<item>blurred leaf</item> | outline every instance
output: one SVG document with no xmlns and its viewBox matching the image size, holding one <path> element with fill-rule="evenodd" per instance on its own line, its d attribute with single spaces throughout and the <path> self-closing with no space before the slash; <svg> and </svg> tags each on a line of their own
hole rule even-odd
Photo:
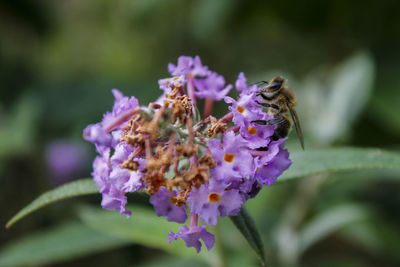
<svg viewBox="0 0 400 267">
<path fill-rule="evenodd" d="M 398 89 L 400 86 L 400 82 L 397 77 L 390 79 L 381 79 L 381 82 L 377 86 L 377 90 L 375 95 L 373 99 L 371 99 L 371 107 L 370 111 L 368 115 L 374 118 L 375 121 L 384 129 L 392 131 L 396 131 L 396 133 L 400 133 L 400 106 L 397 104 L 400 103 L 400 94 L 398 93 Z"/>
<path fill-rule="evenodd" d="M 323 173 L 345 171 L 364 169 L 396 169 L 400 170 L 400 155 L 395 153 L 384 151 L 377 149 L 351 148 L 347 148 L 334 148 L 322 150 L 309 151 L 293 152 L 291 153 L 290 158 L 293 163 L 291 167 L 281 175 L 278 181 L 285 181 L 290 179 Z"/>
<path fill-rule="evenodd" d="M 260 266 L 260 262 L 253 249 L 249 244 L 243 235 L 233 223 L 230 217 L 224 217 L 220 219 L 219 218 L 215 233 L 217 243 L 215 244 L 217 251 L 222 251 L 219 253 L 220 257 L 225 264 L 224 266 L 234 267 L 245 266 Z M 269 247 L 264 245 L 265 258 L 270 259 L 266 256 L 269 251 Z M 262 236 L 262 231 L 266 229 L 258 228 L 260 236 Z M 255 222 L 260 221 L 255 218 L 253 213 L 251 214 Z M 246 205 L 246 210 L 249 212 L 248 202 Z M 266 225 L 262 224 L 262 228 Z M 258 226 L 257 222 L 255 226 Z"/>
<path fill-rule="evenodd" d="M 41 106 L 36 98 L 30 95 L 27 95 L 21 98 L 15 107 L 10 117 L 7 117 L 0 127 L 0 158 L 12 155 L 17 153 L 18 155 L 31 148 L 36 134 L 36 121 L 37 121 Z"/>
<path fill-rule="evenodd" d="M 319 214 L 314 218 L 309 221 L 300 232 L 300 248 L 301 252 L 306 251 L 310 247 L 330 234 L 337 231 L 345 226 L 353 223 L 357 223 L 363 220 L 366 220 L 370 215 L 366 209 L 362 206 L 348 203 L 343 205 L 326 210 Z"/>
<path fill-rule="evenodd" d="M 36 266 L 58 262 L 63 260 L 72 259 L 94 253 L 124 246 L 131 243 L 125 239 L 118 238 L 107 235 L 94 230 L 87 226 L 77 223 L 67 223 L 45 231 L 35 233 L 9 244 L 0 251 L 0 266 Z"/>
<path fill-rule="evenodd" d="M 391 169 L 400 169 L 400 155 L 394 153 L 382 151 L 378 149 L 344 148 L 331 149 L 316 151 L 294 152 L 290 155 L 294 164 L 280 177 L 279 181 L 282 181 L 295 178 L 322 173 L 354 170 L 359 169 L 384 168 Z M 94 182 L 90 179 L 82 179 L 61 186 L 45 193 L 40 196 L 19 212 L 7 223 L 6 227 L 8 228 L 27 215 L 40 208 L 47 205 L 60 200 L 77 196 L 97 193 L 98 189 Z"/>
<path fill-rule="evenodd" d="M 389 240 L 384 240 L 383 236 L 380 232 L 379 234 L 372 228 L 377 227 L 386 227 L 390 226 L 381 222 L 375 218 L 367 221 L 362 221 L 355 224 L 350 225 L 338 231 L 338 235 L 342 238 L 349 241 L 353 244 L 357 244 L 361 247 L 368 250 L 372 254 L 376 254 L 382 249 L 386 249 L 387 241 Z M 371 227 L 372 224 L 375 224 L 375 226 Z M 397 247 L 398 250 L 398 244 Z"/>
<path fill-rule="evenodd" d="M 339 65 L 331 73 L 325 69 L 319 69 L 309 75 L 305 80 L 302 86 L 302 94 L 299 94 L 299 109 L 308 117 L 302 121 L 308 126 L 304 129 L 310 129 L 313 136 L 324 143 L 330 143 L 339 137 L 347 133 L 355 119 L 365 105 L 371 93 L 375 74 L 373 59 L 368 53 L 358 52 Z"/>
<path fill-rule="evenodd" d="M 341 266 L 346 267 L 372 267 L 376 266 L 370 259 L 366 258 L 356 257 L 355 253 L 348 255 L 337 255 L 332 253 L 332 254 L 318 256 L 314 259 L 313 264 L 313 266 L 335 267 Z"/>
<path fill-rule="evenodd" d="M 169 222 L 164 218 L 157 217 L 157 216 L 153 210 L 137 206 L 128 205 L 128 209 L 132 211 L 132 216 L 128 219 L 116 212 L 104 210 L 100 208 L 94 208 L 86 207 L 81 209 L 80 216 L 85 224 L 96 230 L 107 233 L 116 237 L 126 238 L 135 243 L 143 245 L 148 247 L 160 249 L 176 255 L 187 257 L 196 255 L 195 249 L 187 247 L 182 239 L 172 241 L 170 245 L 168 242 L 168 235 L 170 231 L 177 233 L 179 225 L 173 222 Z M 206 250 L 204 246 L 200 255 L 210 257 L 210 252 L 203 252 Z"/>
<path fill-rule="evenodd" d="M 167 4 L 165 2 L 158 0 L 137 0 L 135 1 L 127 1 L 125 4 L 124 8 L 128 11 L 126 15 L 129 18 L 134 18 L 139 17 L 144 18 L 142 17 L 147 17 L 147 18 L 152 15 L 157 8 L 159 8 L 163 7 L 163 4 Z"/>
<path fill-rule="evenodd" d="M 244 254 L 243 251 L 228 251 L 230 252 L 226 253 L 228 255 L 226 261 L 226 266 L 233 267 L 240 267 L 244 266 L 249 267 L 259 267 L 260 263 L 259 262 L 254 260 L 252 253 L 248 255 Z M 269 264 L 268 266 L 274 266 Z"/>
<path fill-rule="evenodd" d="M 234 10 L 238 1 L 226 0 L 212 1 L 214 0 L 204 0 L 202 1 L 198 1 L 196 6 L 194 6 L 192 15 L 193 21 L 193 31 L 196 37 L 201 38 L 209 38 L 210 34 L 217 32 L 219 28 L 221 28 L 223 23 L 229 16 Z"/>
<path fill-rule="evenodd" d="M 256 253 L 259 258 L 261 262 L 262 266 L 266 266 L 266 262 L 264 254 L 264 247 L 259 233 L 256 227 L 253 219 L 243 206 L 237 216 L 231 216 L 230 218 L 235 225 L 245 238 Z"/>
<path fill-rule="evenodd" d="M 99 189 L 93 181 L 92 179 L 82 179 L 77 181 L 71 182 L 49 191 L 41 195 L 20 211 L 7 222 L 6 228 L 10 228 L 13 224 L 29 214 L 47 205 L 57 201 L 72 197 L 90 194 L 98 193 Z"/>
<path fill-rule="evenodd" d="M 188 267 L 186 266 L 195 267 L 207 267 L 210 266 L 203 261 L 200 261 L 194 258 L 184 258 L 182 259 L 174 257 L 163 257 L 163 258 L 150 261 L 139 265 L 134 265 L 137 267 Z"/>
<path fill-rule="evenodd" d="M 375 216 L 370 220 L 361 222 L 356 225 L 350 225 L 350 226 L 340 230 L 339 235 L 353 244 L 356 244 L 367 250 L 372 254 L 379 255 L 383 258 L 395 261 L 396 262 L 400 262 L 400 256 L 398 252 L 400 251 L 400 233 L 398 223 L 395 221 L 388 220 L 388 218 L 384 216 Z"/>
</svg>

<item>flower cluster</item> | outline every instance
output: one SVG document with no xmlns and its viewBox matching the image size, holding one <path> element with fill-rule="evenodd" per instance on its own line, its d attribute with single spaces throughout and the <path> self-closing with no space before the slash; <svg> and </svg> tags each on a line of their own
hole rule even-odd
<svg viewBox="0 0 400 267">
<path fill-rule="evenodd" d="M 256 121 L 267 121 L 273 118 L 262 110 L 257 102 L 256 94 L 259 89 L 256 85 L 248 86 L 244 74 L 240 73 L 235 85 L 240 94 L 237 100 L 226 96 L 233 86 L 226 85 L 223 77 L 202 64 L 199 57 L 194 58 L 182 56 L 178 60 L 178 65 L 169 64 L 168 68 L 172 77 L 160 80 L 159 85 L 163 92 L 159 99 L 145 107 L 140 107 L 137 98 L 124 96 L 117 90 L 113 90 L 115 101 L 112 112 L 106 113 L 100 123 L 89 125 L 84 131 L 84 138 L 95 144 L 98 155 L 94 161 L 92 176 L 102 194 L 102 207 L 111 210 L 117 209 L 128 216 L 132 213 L 126 209 L 127 193 L 138 191 L 147 192 L 158 216 L 166 216 L 167 220 L 183 224 L 191 217 L 189 225 L 180 227 L 178 233 L 169 233 L 169 242 L 179 238 L 183 239 L 188 247 L 194 247 L 199 253 L 203 241 L 208 250 L 212 248 L 215 240 L 213 235 L 206 230 L 206 225 L 199 225 L 199 219 L 210 225 L 216 225 L 219 217 L 236 215 L 247 200 L 256 196 L 264 184 L 270 186 L 291 163 L 288 151 L 284 149 L 285 138 L 273 141 L 271 137 L 274 133 L 274 126 L 257 124 Z M 209 116 L 213 101 L 223 100 L 230 106 L 226 115 L 219 119 Z M 195 98 L 206 98 L 205 117 L 200 120 Z"/>
</svg>

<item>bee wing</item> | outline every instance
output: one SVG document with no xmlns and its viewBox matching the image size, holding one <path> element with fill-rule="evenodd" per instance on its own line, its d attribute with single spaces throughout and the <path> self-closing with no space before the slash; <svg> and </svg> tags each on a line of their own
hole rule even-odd
<svg viewBox="0 0 400 267">
<path fill-rule="evenodd" d="M 295 110 L 290 103 L 287 103 L 287 105 L 294 123 L 295 127 L 298 137 L 299 140 L 302 148 L 304 151 L 304 139 L 300 123 L 299 119 Z"/>
<path fill-rule="evenodd" d="M 261 85 L 270 83 L 267 81 L 260 81 L 258 82 L 257 82 L 250 84 L 250 86 L 255 85 Z"/>
</svg>

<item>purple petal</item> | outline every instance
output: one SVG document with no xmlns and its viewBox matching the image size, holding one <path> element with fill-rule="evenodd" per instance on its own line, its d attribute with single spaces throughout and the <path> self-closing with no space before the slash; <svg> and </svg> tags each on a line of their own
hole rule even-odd
<svg viewBox="0 0 400 267">
<path fill-rule="evenodd" d="M 202 243 L 198 240 L 202 239 L 206 246 L 209 251 L 213 246 L 215 242 L 215 240 L 214 235 L 206 231 L 206 227 L 207 226 L 203 225 L 201 226 L 194 226 L 189 229 L 187 226 L 183 226 L 179 228 L 179 231 L 176 235 L 172 232 L 169 233 L 168 242 L 171 243 L 173 239 L 174 240 L 181 238 L 185 241 L 187 247 L 193 247 L 195 248 L 197 253 L 199 253 L 201 249 Z"/>
<path fill-rule="evenodd" d="M 243 72 L 241 72 L 240 74 L 239 72 L 238 78 L 235 84 L 237 90 L 239 91 L 243 91 L 247 90 L 247 80 Z"/>
<path fill-rule="evenodd" d="M 188 199 L 188 203 L 191 208 L 193 212 L 197 213 L 202 220 L 208 224 L 215 225 L 217 224 L 218 217 L 236 215 L 243 203 L 243 200 L 238 190 L 234 189 L 229 190 L 225 190 L 228 186 L 215 180 L 211 182 L 209 186 L 203 185 L 198 189 L 192 190 Z M 216 196 L 213 199 L 212 196 Z"/>
<path fill-rule="evenodd" d="M 171 196 L 176 196 L 176 192 L 170 193 L 166 188 L 162 187 L 159 191 L 150 198 L 150 203 L 154 206 L 157 216 L 163 216 L 167 217 L 168 221 L 174 221 L 180 223 L 184 223 L 187 218 L 187 214 L 185 210 L 185 206 L 181 206 L 179 207 L 173 204 L 171 200 Z"/>
</svg>

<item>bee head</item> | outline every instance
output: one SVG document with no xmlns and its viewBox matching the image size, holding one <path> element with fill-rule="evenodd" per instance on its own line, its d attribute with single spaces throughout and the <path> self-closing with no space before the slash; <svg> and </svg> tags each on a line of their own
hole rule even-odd
<svg viewBox="0 0 400 267">
<path fill-rule="evenodd" d="M 259 90 L 256 94 L 256 96 L 260 96 L 264 99 L 266 100 L 270 100 L 280 93 L 280 92 L 284 85 L 285 81 L 282 77 L 278 76 L 267 82 L 263 81 L 262 82 L 264 85 L 261 90 Z"/>
<path fill-rule="evenodd" d="M 273 92 L 279 91 L 282 87 L 285 81 L 282 77 L 279 76 L 274 78 L 270 81 L 265 89 L 266 91 Z"/>
</svg>

